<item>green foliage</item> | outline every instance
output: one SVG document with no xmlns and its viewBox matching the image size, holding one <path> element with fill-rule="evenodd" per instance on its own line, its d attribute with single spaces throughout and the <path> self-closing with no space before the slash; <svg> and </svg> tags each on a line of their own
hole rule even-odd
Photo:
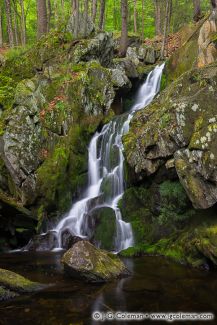
<svg viewBox="0 0 217 325">
<path fill-rule="evenodd" d="M 7 109 L 7 108 L 11 107 L 13 101 L 14 95 L 14 90 L 15 84 L 14 80 L 10 77 L 2 75 L 0 75 L 0 104 L 3 109 Z"/>
<path fill-rule="evenodd" d="M 142 1 L 137 1 L 136 7 L 137 19 L 137 35 L 152 38 L 155 34 L 155 15 L 154 0 L 144 0 L 144 31 L 142 31 Z M 64 0 L 64 7 L 61 1 L 50 0 L 52 12 L 51 18 L 49 25 L 51 31 L 60 30 L 65 30 L 66 23 L 71 13 L 71 0 Z M 171 31 L 175 32 L 180 29 L 181 26 L 192 21 L 193 13 L 193 1 L 183 0 L 179 0 L 173 7 L 171 22 Z M 121 27 L 121 1 L 108 0 L 106 1 L 105 20 L 105 30 L 120 33 Z M 24 1 L 27 38 L 27 43 L 32 44 L 35 42 L 37 34 L 37 15 L 36 0 L 27 0 L 29 1 Z M 134 33 L 134 18 L 133 20 L 135 6 L 133 1 L 128 1 L 128 9 L 129 13 L 128 18 L 128 30 L 130 34 Z M 2 10 L 3 31 L 4 41 L 7 42 L 8 40 L 6 20 L 6 14 L 5 10 Z M 20 25 L 21 9 L 19 1 L 13 3 L 12 7 L 16 6 L 18 29 L 20 32 Z M 210 9 L 210 0 L 205 0 L 201 2 L 202 11 L 205 12 Z M 162 30 L 165 16 L 165 7 L 164 3 L 161 9 L 162 17 Z M 99 20 L 99 5 L 96 20 L 96 26 L 98 26 Z M 82 11 L 84 8 L 84 0 L 82 0 L 80 7 Z M 18 35 L 19 41 L 20 44 L 20 35 Z M 91 11 L 91 5 L 90 7 L 90 13 Z"/>
</svg>

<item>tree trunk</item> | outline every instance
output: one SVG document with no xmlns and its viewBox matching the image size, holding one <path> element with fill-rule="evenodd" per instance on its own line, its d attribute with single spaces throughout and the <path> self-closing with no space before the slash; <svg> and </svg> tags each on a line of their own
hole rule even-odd
<svg viewBox="0 0 217 325">
<path fill-rule="evenodd" d="M 0 48 L 4 47 L 3 46 L 3 38 L 2 23 L 2 6 L 0 6 Z"/>
<path fill-rule="evenodd" d="M 51 1 L 52 0 L 47 0 L 47 9 L 48 19 L 47 17 L 48 25 L 47 27 L 49 32 L 51 25 L 52 10 Z"/>
<path fill-rule="evenodd" d="M 73 8 L 74 22 L 75 20 L 74 27 L 74 35 L 76 39 L 78 37 L 79 29 L 79 0 L 74 0 L 73 3 Z"/>
<path fill-rule="evenodd" d="M 10 0 L 5 0 L 6 17 L 7 21 L 7 28 L 9 43 L 10 47 L 14 47 L 14 38 L 12 25 L 11 8 L 11 4 Z"/>
<path fill-rule="evenodd" d="M 137 33 L 137 0 L 134 0 L 134 32 Z"/>
<path fill-rule="evenodd" d="M 194 11 L 193 20 L 196 22 L 200 20 L 201 16 L 201 5 L 200 0 L 193 0 L 193 7 Z"/>
<path fill-rule="evenodd" d="M 164 32 L 162 44 L 161 53 L 161 58 L 163 59 L 165 56 L 165 50 L 167 35 L 168 30 L 169 26 L 170 12 L 171 0 L 165 0 L 167 1 L 166 4 L 166 12 L 164 26 Z"/>
<path fill-rule="evenodd" d="M 125 56 L 127 48 L 128 42 L 128 32 L 127 28 L 128 18 L 128 0 L 121 0 L 121 11 L 122 23 L 121 38 L 120 43 L 119 56 Z"/>
<path fill-rule="evenodd" d="M 25 46 L 26 44 L 26 22 L 25 15 L 24 4 L 23 0 L 20 0 L 21 17 L 21 42 L 22 46 Z"/>
<path fill-rule="evenodd" d="M 84 28 L 84 34 L 86 37 L 87 29 L 88 14 L 89 4 L 89 0 L 85 0 L 84 7 L 84 25 L 85 23 Z"/>
<path fill-rule="evenodd" d="M 99 29 L 102 30 L 103 28 L 104 23 L 105 7 L 105 0 L 100 0 L 100 10 L 99 25 Z"/>
<path fill-rule="evenodd" d="M 213 9 L 216 9 L 217 7 L 217 0 L 211 0 L 211 4 Z"/>
<path fill-rule="evenodd" d="M 54 0 L 53 3 L 53 10 L 55 22 L 59 21 L 58 20 L 58 3 L 57 5 L 58 1 L 57 3 L 58 0 Z"/>
<path fill-rule="evenodd" d="M 15 9 L 16 3 L 14 3 L 13 13 L 14 31 L 15 41 L 15 45 L 18 46 L 19 42 L 18 37 L 18 33 L 17 20 L 16 7 Z"/>
<path fill-rule="evenodd" d="M 47 33 L 48 29 L 48 22 L 47 13 L 46 0 L 37 0 L 37 35 L 38 39 L 42 36 Z"/>
<path fill-rule="evenodd" d="M 142 0 L 142 42 L 144 42 L 144 34 L 145 26 L 144 28 L 145 20 L 144 14 L 145 16 L 144 7 L 144 0 Z"/>
<path fill-rule="evenodd" d="M 92 19 L 94 23 L 95 23 L 97 12 L 97 3 L 98 5 L 97 0 L 92 0 Z"/>
<path fill-rule="evenodd" d="M 155 10 L 155 23 L 156 35 L 160 35 L 162 34 L 161 25 L 161 10 L 160 1 L 162 0 L 154 0 Z"/>
</svg>

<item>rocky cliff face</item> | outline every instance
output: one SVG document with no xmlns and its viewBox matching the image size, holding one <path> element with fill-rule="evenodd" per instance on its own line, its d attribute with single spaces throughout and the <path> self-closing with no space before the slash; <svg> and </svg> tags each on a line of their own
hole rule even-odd
<svg viewBox="0 0 217 325">
<path fill-rule="evenodd" d="M 130 187 L 125 194 L 120 206 L 127 221 L 131 220 L 137 240 L 138 251 L 164 254 L 184 263 L 188 263 L 192 265 L 208 267 L 216 263 L 216 244 L 214 240 L 217 221 L 216 205 L 217 201 L 217 159 L 216 152 L 217 142 L 216 129 L 217 113 L 216 109 L 217 65 L 215 58 L 215 21 L 212 15 L 194 27 L 193 31 L 180 49 L 171 57 L 166 65 L 166 72 L 162 83 L 168 85 L 164 91 L 159 95 L 151 105 L 135 114 L 130 126 L 130 131 L 124 138 L 125 153 L 128 166 L 128 183 Z M 135 212 L 132 207 L 134 204 L 140 208 Z M 126 254 L 134 254 L 135 252 L 129 250 Z M 189 61 L 184 65 L 188 57 Z"/>
<path fill-rule="evenodd" d="M 217 202 L 216 165 L 217 164 L 216 153 L 217 140 L 216 133 L 216 108 L 215 104 L 217 99 L 215 90 L 217 79 L 217 67 L 215 64 L 200 70 L 197 69 L 185 74 L 169 87 L 162 94 L 155 102 L 146 109 L 138 112 L 132 120 L 130 132 L 124 139 L 127 160 L 129 164 L 134 170 L 140 179 L 149 176 L 154 175 L 162 168 L 175 170 L 189 197 L 196 208 L 208 208 L 212 206 Z"/>
</svg>

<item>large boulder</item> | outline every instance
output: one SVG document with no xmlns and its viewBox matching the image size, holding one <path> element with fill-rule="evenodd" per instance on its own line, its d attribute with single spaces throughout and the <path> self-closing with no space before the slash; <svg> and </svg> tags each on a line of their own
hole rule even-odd
<svg viewBox="0 0 217 325">
<path fill-rule="evenodd" d="M 126 55 L 126 58 L 130 59 L 135 65 L 137 65 L 141 62 L 147 64 L 154 64 L 158 60 L 160 56 L 160 52 L 151 47 L 143 46 L 143 45 L 138 48 L 134 47 L 128 47 Z"/>
<path fill-rule="evenodd" d="M 96 60 L 103 66 L 107 67 L 111 65 L 114 54 L 114 46 L 113 41 L 112 34 L 108 32 L 102 32 L 98 34 L 93 38 L 88 40 L 82 41 L 76 47 L 74 51 L 72 56 L 72 60 L 76 63 L 83 61 L 83 62 L 87 62 L 92 60 Z"/>
<path fill-rule="evenodd" d="M 79 241 L 70 249 L 63 255 L 62 261 L 65 270 L 70 276 L 75 277 L 81 278 L 89 282 L 106 282 L 120 277 L 129 275 L 129 272 L 126 268 L 122 261 L 115 255 L 99 249 L 95 247 L 87 241 Z"/>
<path fill-rule="evenodd" d="M 190 199 L 195 207 L 204 209 L 213 206 L 217 201 L 217 176 L 216 172 L 217 164 L 216 141 L 217 139 L 216 134 L 217 130 L 216 125 L 217 118 L 216 111 L 216 100 L 217 64 L 205 68 L 193 70 L 185 74 L 165 90 L 160 97 L 156 99 L 152 105 L 136 114 L 132 121 L 129 134 L 124 139 L 127 161 L 139 178 L 147 177 L 156 173 L 162 168 L 169 169 L 175 169 Z"/>
<path fill-rule="evenodd" d="M 77 30 L 77 35 L 75 35 L 76 33 L 75 31 L 76 27 L 76 20 L 75 15 L 71 15 L 68 21 L 67 27 L 67 31 L 70 32 L 75 38 L 75 36 L 80 38 L 89 36 L 95 31 L 95 27 L 93 22 L 91 18 L 88 16 L 89 17 L 85 17 L 84 13 L 79 13 Z"/>
<path fill-rule="evenodd" d="M 42 129 L 39 120 L 38 111 L 40 106 L 45 103 L 45 99 L 41 93 L 39 87 L 37 87 L 32 80 L 24 80 L 18 84 L 15 95 L 15 107 L 7 121 L 5 132 L 0 140 L 0 154 L 16 186 L 21 189 L 22 202 L 24 203 L 34 201 L 36 185 L 34 170 L 37 168 L 41 161 L 40 152 L 40 148 L 42 140 Z"/>
<path fill-rule="evenodd" d="M 2 269 L 0 269 L 0 301 L 10 299 L 20 295 L 21 294 L 26 293 L 30 293 L 38 291 L 46 287 L 45 285 L 35 282 L 33 282 L 29 280 L 18 274 L 8 270 Z"/>
</svg>

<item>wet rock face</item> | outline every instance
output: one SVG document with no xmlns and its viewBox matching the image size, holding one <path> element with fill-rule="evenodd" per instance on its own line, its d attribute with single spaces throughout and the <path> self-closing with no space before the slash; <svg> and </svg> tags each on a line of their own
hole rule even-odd
<svg viewBox="0 0 217 325">
<path fill-rule="evenodd" d="M 115 213 L 113 209 L 108 207 L 100 207 L 94 209 L 87 214 L 86 219 L 86 228 L 88 231 L 86 235 L 87 235 L 91 242 L 95 244 L 96 246 L 109 251 L 115 251 L 115 238 L 117 233 L 116 222 L 116 218 Z"/>
<path fill-rule="evenodd" d="M 150 176 L 157 172 L 162 165 L 168 168 L 175 168 L 180 180 L 193 204 L 197 208 L 209 208 L 217 202 L 217 177 L 216 170 L 217 166 L 216 137 L 217 130 L 216 125 L 217 118 L 216 111 L 216 106 L 217 68 L 214 64 L 212 67 L 207 67 L 202 70 L 194 70 L 185 74 L 170 86 L 154 103 L 144 110 L 137 113 L 132 121 L 129 134 L 125 136 L 124 141 L 128 163 L 132 167 L 139 178 Z"/>
<path fill-rule="evenodd" d="M 51 231 L 50 231 L 45 234 L 39 235 L 34 236 L 30 241 L 23 249 L 25 252 L 25 250 L 32 251 L 50 251 L 56 247 L 58 246 L 57 243 L 57 237 L 55 232 Z"/>
<path fill-rule="evenodd" d="M 87 241 L 79 241 L 69 250 L 63 255 L 62 261 L 65 270 L 70 276 L 84 279 L 89 282 L 106 282 L 120 277 L 129 275 L 129 271 L 127 270 L 125 266 L 119 258 L 115 255 L 106 252 L 95 247 Z"/>
</svg>

